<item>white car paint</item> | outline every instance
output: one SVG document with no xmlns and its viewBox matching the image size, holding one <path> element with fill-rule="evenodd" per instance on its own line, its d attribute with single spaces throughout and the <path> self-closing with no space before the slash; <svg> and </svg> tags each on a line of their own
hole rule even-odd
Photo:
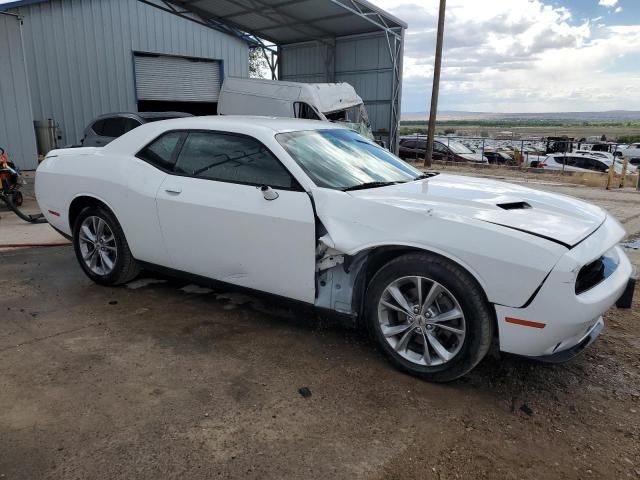
<svg viewBox="0 0 640 480">
<path fill-rule="evenodd" d="M 218 182 L 215 188 L 211 188 L 211 183 L 195 178 L 168 175 L 157 193 L 157 211 L 164 240 L 170 255 L 171 268 L 258 290 L 312 303 L 315 295 L 313 272 L 315 268 L 315 224 L 312 206 L 308 196 L 302 192 L 280 191 L 278 201 L 266 202 L 260 189 L 252 186 Z M 287 258 L 287 281 L 274 281 L 274 275 L 282 269 L 283 258 Z M 229 247 L 233 245 L 233 251 L 243 254 L 231 253 Z"/>
<path fill-rule="evenodd" d="M 491 180 L 445 175 L 388 187 L 348 192 L 318 187 L 275 138 L 278 133 L 341 128 L 333 124 L 299 120 L 252 117 L 200 117 L 146 124 L 100 149 L 73 149 L 52 151 L 36 172 L 37 201 L 52 227 L 70 235 L 69 208 L 75 198 L 89 195 L 103 201 L 118 217 L 135 259 L 275 294 L 338 311 L 348 311 L 350 303 L 319 291 L 316 268 L 343 268 L 333 258 L 355 258 L 381 246 L 407 246 L 440 254 L 462 266 L 478 281 L 490 303 L 495 307 L 501 350 L 538 357 L 575 346 L 626 287 L 632 268 L 624 252 L 616 246 L 625 234 L 621 226 L 603 210 L 576 199 Z M 273 153 L 300 184 L 303 191 L 278 191 L 280 198 L 268 203 L 259 188 L 167 174 L 134 157 L 137 152 L 165 131 L 194 129 L 240 133 L 258 139 Z M 609 252 L 615 256 L 618 267 L 606 281 L 579 296 L 574 293 L 576 278 L 581 268 Z M 330 250 L 332 262 L 315 262 L 320 243 Z M 512 317 L 543 324 L 546 328 L 531 328 L 509 322 Z M 320 240 L 316 238 L 314 210 L 327 232 Z M 508 210 L 500 206 L 524 203 L 525 209 Z"/>
<path fill-rule="evenodd" d="M 624 158 L 626 158 L 630 160 L 640 158 L 640 143 L 636 143 L 630 145 L 623 149 L 622 153 Z"/>
<path fill-rule="evenodd" d="M 624 161 L 619 158 L 616 158 L 612 153 L 608 152 L 604 152 L 584 150 L 578 150 L 572 153 L 583 155 L 589 157 L 595 158 L 603 161 L 610 166 L 615 162 L 615 168 L 617 174 L 621 174 L 624 168 Z M 636 174 L 638 169 L 637 167 L 628 163 L 625 171 L 629 174 Z"/>
</svg>

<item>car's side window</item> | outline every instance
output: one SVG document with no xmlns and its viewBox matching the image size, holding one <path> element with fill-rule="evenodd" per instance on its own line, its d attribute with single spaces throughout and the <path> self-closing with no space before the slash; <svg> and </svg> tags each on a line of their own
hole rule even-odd
<svg viewBox="0 0 640 480">
<path fill-rule="evenodd" d="M 140 126 L 140 122 L 134 119 L 130 118 L 124 118 L 122 119 L 123 125 L 123 134 L 128 132 Z"/>
<path fill-rule="evenodd" d="M 107 137 L 117 138 L 126 133 L 124 127 L 124 118 L 117 117 L 105 119 L 101 135 Z"/>
<path fill-rule="evenodd" d="M 439 153 L 446 154 L 448 153 L 447 149 L 444 144 L 443 144 L 439 142 L 434 142 L 433 149 L 434 151 Z"/>
<path fill-rule="evenodd" d="M 306 103 L 302 102 L 295 102 L 294 107 L 295 117 L 301 119 L 321 120 L 316 113 L 311 106 Z"/>
<path fill-rule="evenodd" d="M 416 148 L 416 141 L 412 140 L 407 140 L 403 145 L 405 148 L 414 149 Z"/>
<path fill-rule="evenodd" d="M 238 135 L 214 132 L 193 132 L 188 135 L 180 152 L 175 168 L 176 173 L 205 179 L 258 186 L 263 185 L 275 188 L 291 189 L 298 185 L 291 175 L 264 145 L 254 139 Z"/>
<path fill-rule="evenodd" d="M 593 167 L 596 171 L 603 172 L 603 173 L 608 171 L 609 167 L 609 166 L 602 162 L 601 161 L 593 160 Z"/>
<path fill-rule="evenodd" d="M 105 123 L 105 120 L 99 120 L 92 125 L 92 130 L 98 135 L 103 136 L 104 127 Z"/>
<path fill-rule="evenodd" d="M 573 164 L 573 166 L 575 166 L 579 168 L 588 169 L 593 169 L 593 167 L 592 163 L 590 159 L 580 158 L 576 158 Z M 569 162 L 566 163 L 569 164 Z"/>
<path fill-rule="evenodd" d="M 184 134 L 183 132 L 170 132 L 161 136 L 138 153 L 137 157 L 163 170 L 170 171 L 174 168 L 176 150 L 179 145 Z"/>
<path fill-rule="evenodd" d="M 561 165 L 563 164 L 567 166 L 575 166 L 576 164 L 576 158 L 574 157 L 556 156 L 558 157 L 554 157 L 556 162 L 557 163 Z"/>
</svg>

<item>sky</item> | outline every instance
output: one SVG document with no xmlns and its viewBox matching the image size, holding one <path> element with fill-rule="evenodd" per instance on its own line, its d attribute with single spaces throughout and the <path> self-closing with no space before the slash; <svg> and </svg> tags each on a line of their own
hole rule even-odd
<svg viewBox="0 0 640 480">
<path fill-rule="evenodd" d="M 444 55 L 438 110 L 512 113 L 579 111 L 640 110 L 640 0 L 447 0 Z M 369 0 L 409 23 L 405 47 L 403 90 L 403 113 L 428 111 L 432 81 L 438 4 L 438 0 Z"/>
<path fill-rule="evenodd" d="M 640 0 L 447 0 L 445 36 L 439 104 L 439 111 L 510 112 L 516 113 L 535 112 L 640 110 Z M 403 112 L 428 112 L 432 81 L 437 21 L 438 0 L 369 0 L 409 23 L 405 43 L 403 94 Z"/>
</svg>

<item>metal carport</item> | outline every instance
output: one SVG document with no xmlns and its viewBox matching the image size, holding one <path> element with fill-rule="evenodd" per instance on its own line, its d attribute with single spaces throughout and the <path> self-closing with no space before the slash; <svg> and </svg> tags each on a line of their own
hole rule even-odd
<svg viewBox="0 0 640 480">
<path fill-rule="evenodd" d="M 139 0 L 168 12 L 194 20 L 244 39 L 254 47 L 263 49 L 273 75 L 280 79 L 307 82 L 329 82 L 346 81 L 353 85 L 364 100 L 370 113 L 373 129 L 377 137 L 385 137 L 392 149 L 397 149 L 402 87 L 402 61 L 406 23 L 364 0 Z"/>
</svg>

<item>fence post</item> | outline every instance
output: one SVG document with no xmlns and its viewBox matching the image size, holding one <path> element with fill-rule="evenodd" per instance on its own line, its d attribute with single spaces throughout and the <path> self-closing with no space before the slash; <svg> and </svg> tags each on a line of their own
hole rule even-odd
<svg viewBox="0 0 640 480">
<path fill-rule="evenodd" d="M 615 173 L 615 169 L 613 165 L 609 168 L 608 172 L 606 188 L 606 190 L 610 190 L 610 188 L 612 184 Z"/>
<path fill-rule="evenodd" d="M 619 188 L 624 188 L 624 184 L 627 172 L 628 164 L 628 160 L 629 159 L 625 158 L 623 163 L 621 179 L 619 184 Z M 615 170 L 615 155 L 612 168 Z"/>
</svg>

